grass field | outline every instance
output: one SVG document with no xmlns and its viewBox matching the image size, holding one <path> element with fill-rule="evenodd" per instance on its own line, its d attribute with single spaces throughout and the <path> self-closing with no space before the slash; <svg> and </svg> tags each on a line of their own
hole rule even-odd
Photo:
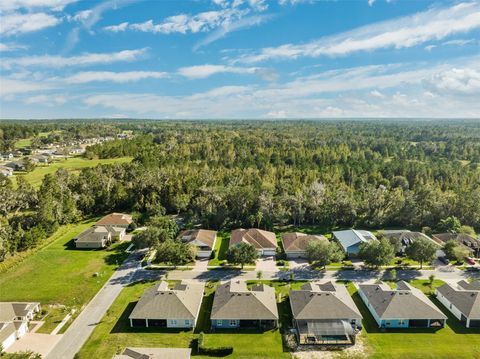
<svg viewBox="0 0 480 359">
<path fill-rule="evenodd" d="M 289 283 L 265 280 L 261 282 L 274 286 L 279 300 L 280 330 L 267 331 L 263 333 L 238 331 L 209 333 L 209 318 L 216 283 L 207 283 L 196 331 L 171 331 L 155 329 L 133 329 L 128 326 L 128 316 L 145 289 L 154 283 L 138 283 L 125 288 L 109 310 L 79 353 L 78 359 L 94 357 L 110 357 L 127 346 L 168 347 L 189 347 L 192 341 L 202 330 L 205 334 L 203 343 L 208 346 L 234 346 L 234 352 L 229 358 L 291 358 L 290 353 L 284 350 L 281 334 L 282 326 L 290 324 L 291 316 L 287 295 L 290 289 L 299 289 L 303 282 Z M 364 351 L 354 353 L 354 358 L 480 358 L 480 331 L 464 329 L 457 320 L 449 316 L 447 327 L 435 332 L 428 330 L 401 330 L 380 332 L 372 317 L 356 292 L 355 287 L 351 284 L 347 285 L 364 318 L 364 327 L 359 340 L 364 345 Z M 427 294 L 432 291 L 427 281 L 411 281 L 414 286 L 420 288 Z M 349 358 L 347 352 L 332 353 L 332 357 Z M 442 281 L 436 280 L 434 286 L 442 285 Z M 248 281 L 249 286 L 260 281 Z"/>
<path fill-rule="evenodd" d="M 90 167 L 94 167 L 100 164 L 126 163 L 131 161 L 133 157 L 124 157 L 108 159 L 99 159 L 91 160 L 79 157 L 72 157 L 64 160 L 58 161 L 46 166 L 37 166 L 33 171 L 28 173 L 22 174 L 17 173 L 13 178 L 16 176 L 22 176 L 31 184 L 36 188 L 39 188 L 43 179 L 46 174 L 50 174 L 56 172 L 58 169 L 63 168 L 70 172 L 77 172 L 84 168 Z"/>
<path fill-rule="evenodd" d="M 215 257 L 209 261 L 208 265 L 211 266 L 216 266 L 220 265 L 223 260 L 226 260 L 226 253 L 228 249 L 229 245 L 230 236 L 230 232 L 224 231 L 219 231 L 217 234 L 217 239 L 215 243 Z"/>
<path fill-rule="evenodd" d="M 106 250 L 77 250 L 72 248 L 71 240 L 74 236 L 93 224 L 95 221 L 87 221 L 80 224 L 64 226 L 59 229 L 62 234 L 50 244 L 22 260 L 19 264 L 0 274 L 0 301 L 39 301 L 44 308 L 48 309 L 48 305 L 54 305 L 58 304 L 79 309 L 94 296 L 126 256 L 124 250 L 128 243 L 119 243 Z M 60 314 L 52 312 L 51 316 L 47 316 L 47 326 L 52 321 L 57 321 Z"/>
</svg>

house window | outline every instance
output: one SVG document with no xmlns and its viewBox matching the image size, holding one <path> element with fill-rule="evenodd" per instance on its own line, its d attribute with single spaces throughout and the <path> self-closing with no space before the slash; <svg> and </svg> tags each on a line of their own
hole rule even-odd
<svg viewBox="0 0 480 359">
<path fill-rule="evenodd" d="M 177 321 L 175 320 L 170 320 L 170 322 L 172 325 L 176 325 L 177 323 Z"/>
<path fill-rule="evenodd" d="M 190 320 L 185 320 L 185 325 L 188 325 L 186 326 L 190 325 Z"/>
<path fill-rule="evenodd" d="M 398 323 L 400 325 L 404 325 L 405 323 L 405 321 L 403 320 L 399 320 Z"/>
<path fill-rule="evenodd" d="M 222 320 L 217 320 L 217 326 L 222 326 Z"/>
<path fill-rule="evenodd" d="M 237 320 L 230 320 L 230 324 L 228 325 L 232 326 L 236 326 L 237 324 Z"/>
</svg>

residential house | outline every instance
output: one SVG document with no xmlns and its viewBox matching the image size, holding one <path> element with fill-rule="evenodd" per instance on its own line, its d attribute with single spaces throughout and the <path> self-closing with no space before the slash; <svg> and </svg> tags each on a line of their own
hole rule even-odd
<svg viewBox="0 0 480 359">
<path fill-rule="evenodd" d="M 366 230 L 362 230 L 348 229 L 350 230 L 334 231 L 333 236 L 338 242 L 347 254 L 347 255 L 354 256 L 358 254 L 361 244 L 370 242 L 377 239 L 374 234 Z"/>
<path fill-rule="evenodd" d="M 10 168 L 14 171 L 25 171 L 25 165 L 22 159 L 17 161 L 13 161 L 6 164 L 5 163 L 5 167 L 9 167 Z"/>
<path fill-rule="evenodd" d="M 480 280 L 469 283 L 463 280 L 455 284 L 445 284 L 437 288 L 435 292 L 437 298 L 456 318 L 465 323 L 466 328 L 480 328 Z"/>
<path fill-rule="evenodd" d="M 0 166 L 0 174 L 6 177 L 9 177 L 13 175 L 13 169 L 9 167 L 5 166 Z"/>
<path fill-rule="evenodd" d="M 190 359 L 191 355 L 191 348 L 136 348 L 130 347 L 132 348 L 127 348 L 120 354 L 114 356 L 113 359 Z"/>
<path fill-rule="evenodd" d="M 175 328 L 194 328 L 196 324 L 198 317 L 203 296 L 204 288 L 203 283 L 196 283 L 183 281 L 175 285 L 174 289 L 170 289 L 167 281 L 162 281 L 146 291 L 135 306 L 129 317 L 131 327 L 146 327 Z"/>
<path fill-rule="evenodd" d="M 286 254 L 287 258 L 291 259 L 296 258 L 306 258 L 306 249 L 309 242 L 314 241 L 324 241 L 328 242 L 327 238 L 321 235 L 309 235 L 302 233 L 296 232 L 291 233 L 283 233 L 281 236 L 283 247 Z"/>
<path fill-rule="evenodd" d="M 127 214 L 119 213 L 112 213 L 110 214 L 105 216 L 95 223 L 95 226 L 110 226 L 119 227 L 127 229 L 129 226 L 133 221 L 132 216 Z"/>
<path fill-rule="evenodd" d="M 35 315 L 40 309 L 40 304 L 36 302 L 0 302 L 0 344 L 4 350 L 8 349 L 16 340 L 28 333 L 28 325 Z"/>
<path fill-rule="evenodd" d="M 259 256 L 276 256 L 277 243 L 275 233 L 255 228 L 250 229 L 237 229 L 232 231 L 230 240 L 229 245 L 230 247 L 236 245 L 240 243 L 247 243 L 253 245 L 257 250 Z"/>
<path fill-rule="evenodd" d="M 344 285 L 329 281 L 327 282 L 310 282 L 303 285 L 300 290 L 291 290 L 289 294 L 290 305 L 293 316 L 293 324 L 296 329 L 297 338 L 300 345 L 306 344 L 329 345 L 350 345 L 355 343 L 355 338 L 361 327 L 362 316 L 359 311 Z"/>
<path fill-rule="evenodd" d="M 33 163 L 40 164 L 48 164 L 50 161 L 51 156 L 46 154 L 42 154 L 44 153 L 40 154 L 39 154 L 31 156 L 31 160 Z"/>
<path fill-rule="evenodd" d="M 81 249 L 98 249 L 107 247 L 112 241 L 112 235 L 110 231 L 106 227 L 100 226 L 95 226 L 87 229 L 75 237 L 74 241 L 76 248 Z"/>
<path fill-rule="evenodd" d="M 2 153 L 0 156 L 4 161 L 8 161 L 13 159 L 14 158 L 14 154 L 11 152 L 4 152 L 6 153 Z"/>
<path fill-rule="evenodd" d="M 264 330 L 276 327 L 279 318 L 274 288 L 263 284 L 254 285 L 249 291 L 245 282 L 238 280 L 232 280 L 218 286 L 216 290 L 210 317 L 212 329 L 226 329 L 251 328 Z"/>
<path fill-rule="evenodd" d="M 444 327 L 447 317 L 418 289 L 413 287 L 404 281 L 397 282 L 397 289 L 392 289 L 387 283 L 373 284 L 359 284 L 358 293 L 369 310 L 380 328 L 440 328 Z"/>
<path fill-rule="evenodd" d="M 197 248 L 197 257 L 202 258 L 209 258 L 212 254 L 215 244 L 217 237 L 217 233 L 216 231 L 200 229 L 195 229 L 193 230 L 188 230 L 182 231 L 179 235 L 179 239 L 186 243 L 189 243 Z"/>
<path fill-rule="evenodd" d="M 419 239 L 425 239 L 430 241 L 439 247 L 438 243 L 434 241 L 422 232 L 413 232 L 409 230 L 385 230 L 383 235 L 387 239 L 392 243 L 398 243 L 400 246 L 399 250 L 397 254 L 401 255 L 405 254 L 407 248 L 414 242 Z"/>
<path fill-rule="evenodd" d="M 472 236 L 467 234 L 457 233 L 443 233 L 437 234 L 432 235 L 432 239 L 443 245 L 446 242 L 452 240 L 460 244 L 469 250 L 471 256 L 476 258 L 480 258 L 480 240 Z"/>
</svg>

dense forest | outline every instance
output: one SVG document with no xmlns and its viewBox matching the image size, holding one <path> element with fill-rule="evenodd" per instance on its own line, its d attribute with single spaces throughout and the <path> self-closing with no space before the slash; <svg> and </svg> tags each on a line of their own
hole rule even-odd
<svg viewBox="0 0 480 359">
<path fill-rule="evenodd" d="M 201 223 L 204 227 L 216 229 L 255 226 L 268 229 L 276 225 L 317 225 L 329 229 L 356 226 L 366 228 L 404 227 L 414 229 L 436 228 L 443 219 L 454 215 L 464 224 L 480 229 L 480 123 L 476 121 L 408 121 L 404 120 L 340 121 L 149 121 L 131 121 L 63 122 L 1 123 L 0 130 L 3 147 L 11 146 L 16 140 L 48 131 L 61 131 L 62 136 L 97 136 L 129 130 L 135 135 L 132 139 L 111 141 L 88 147 L 84 156 L 91 159 L 130 156 L 134 157 L 132 163 L 84 168 L 78 175 L 62 170 L 45 177 L 39 190 L 35 190 L 18 175 L 16 187 L 9 178 L 0 178 L 0 249 L 4 256 L 36 245 L 60 225 L 112 211 L 134 212 L 139 223 L 152 216 L 167 214 L 181 214 L 188 224 Z"/>
</svg>

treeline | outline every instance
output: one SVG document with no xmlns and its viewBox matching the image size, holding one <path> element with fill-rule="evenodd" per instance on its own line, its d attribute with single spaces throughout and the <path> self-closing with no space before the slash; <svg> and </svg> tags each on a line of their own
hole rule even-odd
<svg viewBox="0 0 480 359">
<path fill-rule="evenodd" d="M 42 238 L 36 231 L 48 234 L 57 226 L 84 217 L 115 211 L 135 212 L 140 222 L 150 217 L 167 214 L 182 214 L 188 223 L 200 223 L 205 227 L 214 229 L 256 226 L 269 229 L 276 225 L 318 225 L 328 228 L 358 226 L 372 228 L 395 226 L 416 229 L 437 227 L 442 219 L 455 215 L 463 224 L 479 228 L 480 218 L 480 125 L 469 122 L 448 122 L 430 123 L 362 121 L 364 122 L 152 122 L 122 123 L 123 128 L 135 128 L 136 137 L 130 140 L 114 141 L 90 147 L 85 155 L 91 157 L 134 156 L 133 163 L 82 169 L 77 176 L 61 171 L 46 177 L 39 191 L 33 190 L 24 182 L 14 189 L 5 178 L 0 191 L 3 247 L 12 252 L 26 248 Z"/>
</svg>

